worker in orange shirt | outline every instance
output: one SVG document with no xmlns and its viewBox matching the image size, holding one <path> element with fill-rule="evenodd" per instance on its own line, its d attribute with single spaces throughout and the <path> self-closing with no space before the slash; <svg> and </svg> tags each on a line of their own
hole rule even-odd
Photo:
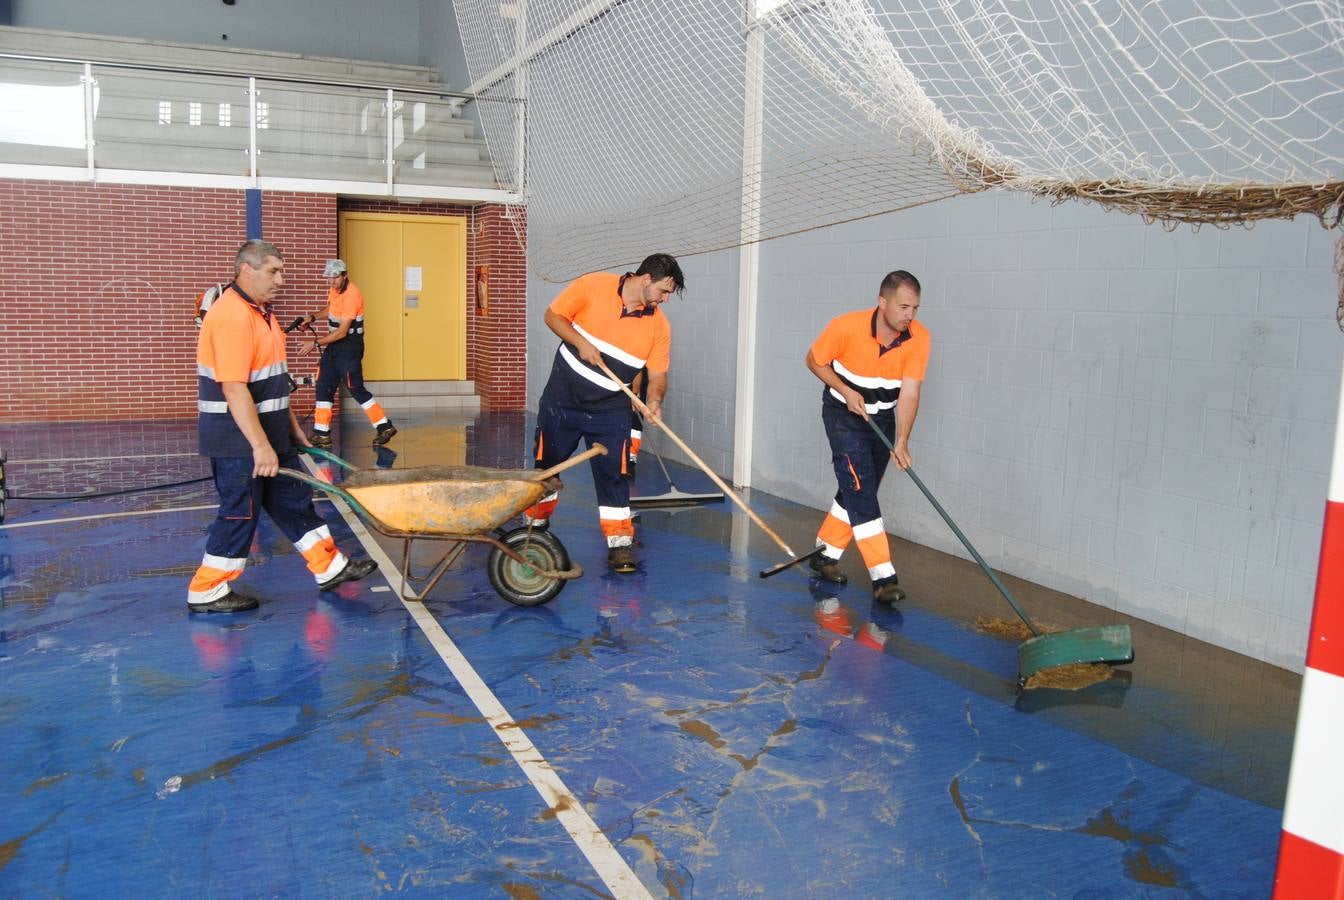
<svg viewBox="0 0 1344 900">
<path fill-rule="evenodd" d="M 684 276 L 676 259 L 664 252 L 648 256 L 633 274 L 591 273 L 576 279 L 557 296 L 544 315 L 545 324 L 562 340 L 539 403 L 535 453 L 537 468 L 548 468 L 570 457 L 581 440 L 606 445 L 609 454 L 590 459 L 599 508 L 599 522 L 608 547 L 607 563 L 616 573 L 631 574 L 638 568 L 633 552 L 634 530 L 630 507 L 628 472 L 631 435 L 631 401 L 597 363 L 601 362 L 627 385 L 643 369 L 647 370 L 647 400 L 641 405 L 655 417 L 660 416 L 670 365 L 670 326 L 660 307 L 672 293 L 684 289 Z M 524 513 L 532 527 L 547 527 L 559 497 L 551 493 Z"/>
<path fill-rule="evenodd" d="M 903 470 L 911 465 L 908 442 L 916 417 L 931 346 L 930 333 L 915 319 L 920 303 L 920 284 L 913 274 L 900 270 L 889 273 L 880 284 L 876 307 L 857 310 L 832 319 L 805 356 L 806 367 L 823 382 L 822 417 L 830 446 L 838 490 L 816 537 L 822 552 L 809 563 L 820 578 L 843 586 L 847 581 L 838 562 L 851 540 L 856 540 L 870 577 L 874 599 L 888 604 L 902 598 L 878 499 L 878 488 L 890 460 Z M 871 419 L 895 445 L 890 453 L 866 421 Z"/>
<path fill-rule="evenodd" d="M 280 468 L 299 469 L 295 445 L 309 444 L 291 409 L 284 335 L 269 306 L 283 284 L 283 255 L 273 244 L 251 239 L 237 250 L 234 278 L 204 318 L 198 342 L 199 434 L 200 452 L 209 458 L 220 502 L 217 516 L 209 529 L 204 556 L 188 587 L 188 607 L 191 612 L 230 613 L 256 609 L 260 601 L 232 586 L 244 570 L 261 511 L 265 510 L 302 556 L 321 591 L 364 578 L 378 567 L 374 560 L 349 560 L 336 546 L 327 525 L 314 510 L 311 488 L 301 481 L 279 475 Z"/>
<path fill-rule="evenodd" d="M 327 314 L 328 332 L 314 341 L 314 347 L 322 351 L 317 380 L 313 430 L 311 441 L 314 446 L 328 448 L 332 446 L 331 427 L 334 402 L 340 386 L 344 385 L 376 429 L 373 444 L 378 447 L 386 444 L 397 432 L 384 410 L 364 384 L 362 366 L 364 347 L 364 302 L 361 291 L 349 279 L 346 265 L 342 259 L 327 260 L 323 275 L 330 281 L 326 307 L 305 317 L 304 324 L 312 324 L 320 314 Z"/>
</svg>

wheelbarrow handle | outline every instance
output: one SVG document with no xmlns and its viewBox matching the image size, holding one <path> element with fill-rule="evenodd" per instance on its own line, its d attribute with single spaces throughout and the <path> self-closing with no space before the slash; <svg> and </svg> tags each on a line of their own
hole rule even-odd
<svg viewBox="0 0 1344 900">
<path fill-rule="evenodd" d="M 350 463 L 333 453 L 327 450 L 313 446 L 302 446 L 295 448 L 300 452 L 337 465 L 349 471 L 359 471 L 358 467 Z"/>
<path fill-rule="evenodd" d="M 595 456 L 608 454 L 607 448 L 602 443 L 594 443 L 589 449 L 560 463 L 545 470 L 533 473 L 532 478 L 537 481 L 542 481 L 559 473 L 575 466 Z"/>
<path fill-rule="evenodd" d="M 315 489 L 340 498 L 348 504 L 363 518 L 367 520 L 373 520 L 367 511 L 349 492 L 338 486 L 305 473 L 292 469 L 281 467 L 278 474 L 287 476 L 307 484 Z"/>
</svg>

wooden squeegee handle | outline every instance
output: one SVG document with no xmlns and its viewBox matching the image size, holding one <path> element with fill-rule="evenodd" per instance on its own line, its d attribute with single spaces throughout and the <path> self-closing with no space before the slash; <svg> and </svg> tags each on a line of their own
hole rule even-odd
<svg viewBox="0 0 1344 900">
<path fill-rule="evenodd" d="M 639 399 L 628 386 L 617 377 L 604 362 L 600 361 L 599 366 L 607 376 L 619 386 L 658 427 L 662 429 L 717 486 L 730 499 L 740 508 L 791 558 L 797 555 L 776 532 L 772 529 L 753 511 L 746 504 L 731 487 L 726 484 L 690 447 Z"/>
<path fill-rule="evenodd" d="M 534 480 L 541 481 L 568 469 L 595 456 L 607 454 L 607 449 L 602 443 L 595 443 L 587 450 L 543 471 L 533 473 Z"/>
</svg>

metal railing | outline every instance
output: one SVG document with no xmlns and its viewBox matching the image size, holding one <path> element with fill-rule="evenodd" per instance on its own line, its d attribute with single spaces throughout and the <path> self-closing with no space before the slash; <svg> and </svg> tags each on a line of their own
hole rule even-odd
<svg viewBox="0 0 1344 900">
<path fill-rule="evenodd" d="M 0 164 L 81 167 L 93 181 L 103 169 L 238 176 L 258 185 L 263 178 L 297 178 L 380 184 L 389 196 L 404 186 L 461 187 L 510 191 L 512 178 L 500 183 L 474 122 L 460 114 L 467 104 L 502 104 L 511 111 L 522 107 L 518 98 L 480 97 L 431 85 L 382 86 L 337 79 L 229 71 L 206 71 L 161 64 L 102 62 L 0 52 Z"/>
</svg>

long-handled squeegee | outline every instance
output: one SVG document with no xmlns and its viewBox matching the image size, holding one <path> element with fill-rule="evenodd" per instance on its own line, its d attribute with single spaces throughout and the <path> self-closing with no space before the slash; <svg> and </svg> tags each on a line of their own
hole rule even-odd
<svg viewBox="0 0 1344 900">
<path fill-rule="evenodd" d="M 911 466 L 905 471 L 962 543 L 993 584 L 1034 636 L 1019 645 L 1019 660 L 1018 683 L 1023 686 L 1030 676 L 1041 670 L 1058 666 L 1081 663 L 1125 664 L 1133 661 L 1134 655 L 1130 627 L 1124 624 L 1074 629 L 1045 634 L 1034 624 L 983 558 L 917 475 Z M 894 453 L 893 445 L 886 435 L 869 417 L 865 419 L 890 452 Z"/>
</svg>

